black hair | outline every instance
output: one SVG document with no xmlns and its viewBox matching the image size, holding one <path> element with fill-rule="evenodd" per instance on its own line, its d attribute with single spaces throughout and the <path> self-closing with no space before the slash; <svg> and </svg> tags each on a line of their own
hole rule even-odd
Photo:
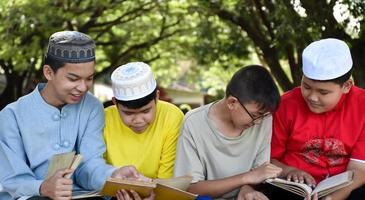
<svg viewBox="0 0 365 200">
<path fill-rule="evenodd" d="M 49 65 L 54 72 L 55 73 L 56 73 L 58 69 L 66 65 L 66 63 L 57 59 L 56 59 L 51 56 L 47 56 L 46 54 L 45 59 L 45 63 L 43 64 L 48 65 Z"/>
<path fill-rule="evenodd" d="M 226 97 L 233 96 L 237 98 L 242 104 L 254 102 L 259 104 L 260 110 L 268 111 L 272 112 L 275 111 L 279 104 L 280 100 L 280 95 L 277 87 L 269 71 L 263 67 L 258 65 L 249 65 L 238 70 L 233 76 L 229 82 L 226 89 Z"/>
<path fill-rule="evenodd" d="M 117 104 L 119 104 L 130 109 L 138 109 L 146 105 L 151 102 L 151 101 L 156 99 L 157 89 L 157 87 L 153 92 L 146 96 L 139 99 L 128 101 L 124 101 L 116 99 Z"/>
<path fill-rule="evenodd" d="M 348 72 L 341 76 L 340 77 L 328 80 L 321 80 L 309 79 L 311 80 L 321 82 L 333 82 L 340 85 L 341 86 L 348 80 L 349 80 L 352 74 L 352 67 Z"/>
<path fill-rule="evenodd" d="M 57 59 L 51 56 L 47 56 L 47 54 L 44 59 L 45 63 L 43 64 L 48 65 L 49 65 L 54 72 L 55 74 L 57 71 L 57 70 L 65 66 L 68 63 L 58 60 L 60 59 Z"/>
</svg>

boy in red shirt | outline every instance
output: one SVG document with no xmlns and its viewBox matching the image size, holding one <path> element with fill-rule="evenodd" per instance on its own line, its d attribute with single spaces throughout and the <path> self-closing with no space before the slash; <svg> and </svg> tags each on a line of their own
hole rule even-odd
<svg viewBox="0 0 365 200">
<path fill-rule="evenodd" d="M 271 155 L 272 163 L 282 168 L 282 177 L 292 181 L 305 183 L 309 185 L 314 185 L 329 176 L 335 175 L 348 170 L 354 171 L 354 178 L 352 184 L 323 198 L 327 200 L 344 199 L 363 199 L 365 195 L 364 185 L 365 181 L 365 91 L 353 85 L 351 78 L 352 62 L 350 51 L 345 42 L 337 39 L 324 39 L 312 43 L 304 49 L 302 56 L 303 66 L 303 75 L 300 87 L 292 89 L 282 96 L 280 105 L 274 116 L 273 123 L 273 133 L 271 149 Z M 289 194 L 282 190 L 273 193 L 271 199 L 302 199 L 301 197 Z M 317 199 L 316 195 L 313 199 Z"/>
</svg>

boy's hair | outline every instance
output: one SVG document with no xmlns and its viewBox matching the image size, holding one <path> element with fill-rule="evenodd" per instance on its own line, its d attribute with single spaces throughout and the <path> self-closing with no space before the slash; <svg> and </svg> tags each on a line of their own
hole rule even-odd
<svg viewBox="0 0 365 200">
<path fill-rule="evenodd" d="M 333 82 L 341 86 L 348 80 L 349 80 L 352 74 L 352 67 L 348 72 L 341 76 L 340 77 L 328 80 L 316 80 L 312 79 L 310 80 L 321 82 Z"/>
<path fill-rule="evenodd" d="M 52 57 L 46 55 L 45 58 L 45 63 L 43 64 L 48 65 L 49 65 L 54 72 L 55 73 L 56 73 L 58 69 L 66 65 L 66 63 Z"/>
<path fill-rule="evenodd" d="M 130 109 L 138 109 L 146 105 L 151 102 L 151 101 L 156 99 L 157 89 L 157 87 L 153 92 L 146 96 L 139 99 L 127 101 L 117 100 L 119 99 L 115 98 L 117 103 L 118 104 L 119 104 Z"/>
<path fill-rule="evenodd" d="M 254 102 L 259 104 L 260 110 L 270 111 L 272 112 L 276 110 L 280 101 L 280 95 L 277 87 L 269 71 L 263 67 L 258 65 L 249 65 L 238 70 L 233 76 L 229 82 L 226 89 L 226 97 L 233 96 L 237 98 L 242 104 Z"/>
</svg>

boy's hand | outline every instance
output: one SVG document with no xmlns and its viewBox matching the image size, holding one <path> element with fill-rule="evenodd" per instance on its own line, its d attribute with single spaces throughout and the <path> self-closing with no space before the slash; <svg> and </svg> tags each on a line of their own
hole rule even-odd
<svg viewBox="0 0 365 200">
<path fill-rule="evenodd" d="M 146 177 L 139 173 L 135 167 L 133 166 L 124 166 L 114 171 L 111 177 L 114 178 L 124 178 L 138 180 L 147 182 L 151 182 L 152 181 L 150 178 Z"/>
<path fill-rule="evenodd" d="M 57 171 L 54 175 L 47 179 L 41 184 L 40 189 L 40 195 L 43 196 L 48 197 L 55 200 L 71 199 L 72 195 L 73 182 L 72 179 L 68 178 L 64 178 L 65 174 L 73 173 L 74 170 L 70 169 L 62 169 Z"/>
<path fill-rule="evenodd" d="M 251 186 L 246 185 L 242 187 L 241 188 L 238 195 L 237 200 L 269 200 L 264 194 L 258 191 L 254 190 Z"/>
<path fill-rule="evenodd" d="M 118 200 L 142 200 L 138 193 L 133 190 L 130 190 L 130 193 L 126 192 L 128 191 L 122 190 L 118 190 L 116 196 Z M 142 199 L 145 200 L 154 200 L 155 196 L 154 192 L 152 192 L 150 196 L 146 198 Z"/>
<path fill-rule="evenodd" d="M 292 169 L 288 171 L 286 175 L 286 179 L 289 181 L 291 181 L 299 183 L 303 183 L 307 184 L 307 185 L 312 187 L 316 185 L 316 182 L 314 178 L 308 173 L 304 171 L 300 170 L 296 168 L 292 168 Z"/>
<path fill-rule="evenodd" d="M 253 169 L 249 172 L 248 171 L 248 175 L 245 179 L 244 182 L 246 182 L 246 184 L 258 184 L 269 178 L 274 178 L 280 175 L 282 171 L 282 169 L 281 168 L 269 163 L 264 163 L 258 167 Z"/>
</svg>

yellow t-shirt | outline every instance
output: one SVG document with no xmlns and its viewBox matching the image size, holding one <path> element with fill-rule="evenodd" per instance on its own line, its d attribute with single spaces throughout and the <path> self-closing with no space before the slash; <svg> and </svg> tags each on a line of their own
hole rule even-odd
<svg viewBox="0 0 365 200">
<path fill-rule="evenodd" d="M 158 100 L 156 107 L 156 115 L 155 119 L 143 133 L 138 134 L 125 125 L 121 119 L 116 106 L 111 106 L 105 109 L 105 117 L 104 138 L 107 150 L 104 155 L 104 157 L 109 164 L 119 167 L 127 165 L 133 165 L 137 168 L 139 172 L 148 177 L 153 178 L 167 178 L 172 177 L 175 159 L 176 147 L 179 131 L 183 117 L 183 113 L 179 108 L 172 104 Z"/>
</svg>

